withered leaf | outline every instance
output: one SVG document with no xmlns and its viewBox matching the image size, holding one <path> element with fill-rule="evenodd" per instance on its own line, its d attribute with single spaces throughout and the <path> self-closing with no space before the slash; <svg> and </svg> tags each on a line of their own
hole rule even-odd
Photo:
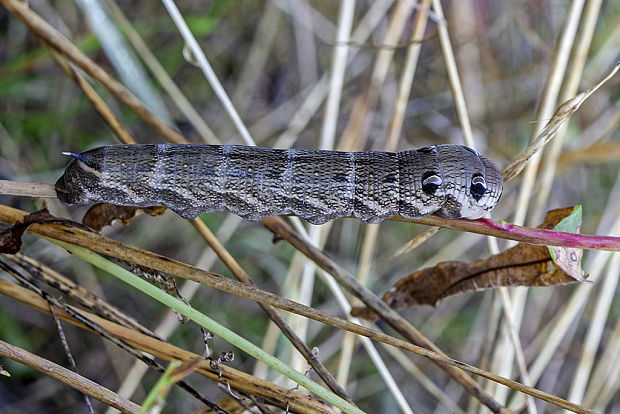
<svg viewBox="0 0 620 414">
<path fill-rule="evenodd" d="M 161 206 L 143 207 L 144 208 L 136 207 L 120 206 L 104 203 L 92 205 L 86 213 L 83 219 L 83 224 L 97 231 L 101 230 L 105 227 L 110 225 L 116 219 L 124 225 L 129 224 L 133 218 L 141 214 L 147 214 L 151 216 L 156 216 L 164 214 L 166 207 Z"/>
<path fill-rule="evenodd" d="M 22 237 L 25 231 L 33 224 L 54 223 L 67 225 L 73 227 L 83 227 L 78 223 L 72 222 L 72 221 L 56 217 L 50 214 L 48 210 L 45 208 L 25 216 L 21 222 L 17 222 L 0 231 L 0 253 L 10 254 L 14 254 L 20 251 L 22 244 Z"/>
<path fill-rule="evenodd" d="M 442 262 L 433 267 L 423 269 L 400 280 L 384 295 L 383 299 L 391 308 L 396 309 L 425 304 L 435 306 L 441 300 L 449 296 L 464 292 L 502 286 L 546 286 L 566 284 L 577 281 L 586 282 L 586 276 L 581 268 L 582 250 L 576 248 L 537 246 L 520 242 L 518 245 L 486 259 L 478 260 L 470 263 L 457 261 Z M 571 207 L 550 211 L 542 224 L 538 228 L 577 232 L 581 224 L 581 207 Z M 377 316 L 365 306 L 352 309 L 351 315 L 371 319 Z M 558 224 L 564 221 L 563 225 L 557 228 Z"/>
</svg>

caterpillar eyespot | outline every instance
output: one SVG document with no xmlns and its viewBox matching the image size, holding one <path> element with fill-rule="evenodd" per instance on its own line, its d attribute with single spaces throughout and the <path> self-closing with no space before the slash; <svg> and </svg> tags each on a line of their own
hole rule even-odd
<svg viewBox="0 0 620 414">
<path fill-rule="evenodd" d="M 55 185 L 59 200 L 66 205 L 104 203 L 140 207 L 164 205 L 186 219 L 213 211 L 229 211 L 253 222 L 274 215 L 294 214 L 313 224 L 321 224 L 334 219 L 353 215 L 366 223 L 376 223 L 396 215 L 411 219 L 420 218 L 435 213 L 445 217 L 480 218 L 497 204 L 502 192 L 502 180 L 499 170 L 489 159 L 466 147 L 458 145 L 440 145 L 396 153 L 378 152 L 346 152 L 298 149 L 285 150 L 231 145 L 226 146 L 161 144 L 157 145 L 120 145 L 106 146 L 80 153 L 64 153 L 74 158 Z"/>
</svg>

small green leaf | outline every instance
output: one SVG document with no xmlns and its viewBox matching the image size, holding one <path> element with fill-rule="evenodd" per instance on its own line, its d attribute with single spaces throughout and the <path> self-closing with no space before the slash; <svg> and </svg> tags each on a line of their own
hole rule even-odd
<svg viewBox="0 0 620 414">
<path fill-rule="evenodd" d="M 574 233 L 578 233 L 582 223 L 582 209 L 581 205 L 576 205 L 578 206 L 574 206 L 572 213 L 568 216 L 559 222 L 554 228 L 554 230 L 558 231 Z"/>
<path fill-rule="evenodd" d="M 581 262 L 583 254 L 583 250 L 578 248 L 551 246 L 547 246 L 551 257 L 554 263 L 558 265 L 564 272 L 576 280 L 582 283 L 588 283 L 587 276 L 581 267 Z M 579 205 L 574 207 L 571 213 L 557 224 L 554 228 L 555 231 L 560 231 L 570 233 L 578 234 L 582 223 L 582 207 Z"/>
<path fill-rule="evenodd" d="M 555 226 L 553 230 L 558 231 L 573 233 L 578 233 L 582 223 L 582 209 L 581 205 L 573 206 L 573 210 L 570 215 L 563 219 Z M 552 259 L 556 264 L 560 264 L 557 261 L 556 249 L 552 246 L 546 246 L 549 250 Z"/>
</svg>

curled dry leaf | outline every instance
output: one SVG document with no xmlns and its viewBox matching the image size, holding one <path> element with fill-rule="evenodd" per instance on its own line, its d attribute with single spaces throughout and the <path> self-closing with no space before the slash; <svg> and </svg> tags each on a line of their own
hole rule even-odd
<svg viewBox="0 0 620 414">
<path fill-rule="evenodd" d="M 418 271 L 398 281 L 383 297 L 383 301 L 394 309 L 424 304 L 435 306 L 442 298 L 464 292 L 502 286 L 548 286 L 565 284 L 575 282 L 586 282 L 586 277 L 581 267 L 582 250 L 575 248 L 541 246 L 519 243 L 518 245 L 494 256 L 469 263 L 456 261 L 442 262 L 435 266 Z M 581 224 L 581 206 L 551 210 L 539 228 L 578 232 Z M 371 319 L 377 316 L 366 308 L 353 308 L 351 315 Z"/>
<path fill-rule="evenodd" d="M 161 206 L 143 207 L 136 207 L 120 206 L 104 203 L 92 205 L 86 213 L 83 219 L 83 224 L 96 231 L 100 231 L 105 227 L 111 225 L 114 220 L 117 220 L 125 226 L 134 218 L 141 214 L 147 214 L 151 216 L 156 216 L 164 214 L 166 207 Z"/>
<path fill-rule="evenodd" d="M 24 233 L 32 224 L 39 223 L 55 223 L 62 224 L 73 227 L 77 227 L 84 228 L 78 223 L 76 223 L 69 220 L 58 218 L 50 214 L 46 208 L 43 209 L 25 216 L 22 222 L 16 222 L 12 225 L 7 227 L 0 232 L 0 253 L 10 254 L 14 254 L 20 251 L 22 244 L 22 237 Z"/>
</svg>

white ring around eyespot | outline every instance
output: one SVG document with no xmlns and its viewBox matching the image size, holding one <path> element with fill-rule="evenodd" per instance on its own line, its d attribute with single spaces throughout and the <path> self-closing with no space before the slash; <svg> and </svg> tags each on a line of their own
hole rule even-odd
<svg viewBox="0 0 620 414">
<path fill-rule="evenodd" d="M 431 175 L 423 180 L 421 184 L 426 185 L 433 184 L 438 186 L 442 185 L 443 182 L 440 176 L 436 175 Z"/>
</svg>

